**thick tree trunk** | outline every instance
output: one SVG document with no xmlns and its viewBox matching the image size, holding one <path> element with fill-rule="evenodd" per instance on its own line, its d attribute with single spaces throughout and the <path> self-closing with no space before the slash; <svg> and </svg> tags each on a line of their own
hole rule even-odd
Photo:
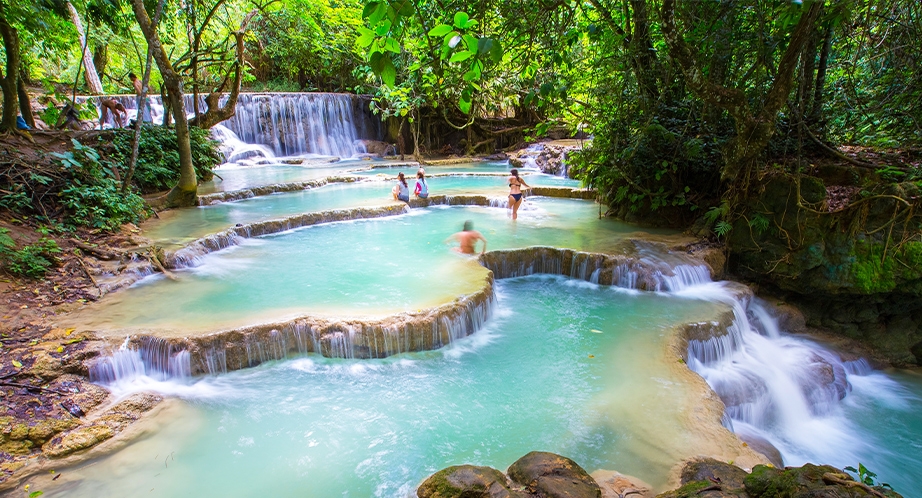
<svg viewBox="0 0 922 498">
<path fill-rule="evenodd" d="M 25 84 L 24 78 L 21 70 L 20 76 L 17 80 L 17 89 L 20 112 L 26 124 L 35 129 L 35 122 L 30 100 Z"/>
<path fill-rule="evenodd" d="M 67 1 L 66 5 L 70 15 L 71 19 L 77 30 L 81 48 L 83 52 L 82 55 L 83 64 L 85 69 L 85 79 L 89 90 L 91 94 L 103 94 L 103 88 L 95 67 L 92 55 L 88 47 L 84 30 L 78 13 L 71 2 Z"/>
<path fill-rule="evenodd" d="M 105 77 L 105 71 L 107 67 L 108 59 L 108 44 L 102 43 L 95 46 L 93 53 L 93 62 L 98 74 L 100 80 Z"/>
<path fill-rule="evenodd" d="M 145 9 L 143 0 L 132 0 L 132 7 L 141 29 L 146 38 L 155 61 L 159 69 L 170 100 L 175 124 L 180 161 L 180 179 L 178 184 L 170 193 L 167 198 L 167 207 L 190 206 L 195 205 L 197 190 L 197 180 L 192 160 L 190 139 L 183 99 L 182 82 L 180 76 L 176 73 L 163 48 L 155 27 L 152 23 Z"/>
<path fill-rule="evenodd" d="M 0 36 L 2 36 L 6 58 L 6 72 L 5 76 L 0 70 L 0 86 L 3 92 L 3 105 L 2 120 L 0 120 L 0 131 L 17 131 L 16 120 L 18 106 L 18 97 L 17 82 L 20 72 L 20 48 L 17 30 L 11 26 L 6 18 L 6 13 L 3 2 L 0 0 Z"/>
<path fill-rule="evenodd" d="M 676 0 L 664 0 L 662 8 L 662 32 L 672 57 L 682 70 L 687 85 L 700 99 L 725 109 L 735 120 L 736 135 L 725 151 L 725 163 L 721 173 L 722 182 L 729 185 L 736 182 L 742 171 L 749 169 L 767 145 L 774 132 L 777 114 L 786 102 L 794 83 L 794 73 L 803 48 L 810 37 L 823 6 L 822 2 L 815 2 L 805 9 L 793 31 L 788 45 L 779 62 L 774 81 L 761 101 L 761 108 L 757 114 L 750 107 L 749 98 L 741 89 L 727 88 L 712 81 L 699 66 L 692 48 L 685 41 L 681 31 L 677 28 L 675 16 Z"/>
<path fill-rule="evenodd" d="M 831 48 L 832 33 L 833 31 L 831 25 L 826 28 L 823 44 L 820 55 L 814 91 L 813 106 L 810 115 L 810 121 L 814 123 L 818 122 L 822 120 L 822 114 L 823 96 L 828 65 L 829 52 Z"/>
</svg>

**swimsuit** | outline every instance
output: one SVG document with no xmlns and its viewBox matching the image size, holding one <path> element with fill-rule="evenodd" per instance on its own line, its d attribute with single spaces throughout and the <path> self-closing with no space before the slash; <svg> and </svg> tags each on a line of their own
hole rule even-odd
<svg viewBox="0 0 922 498">
<path fill-rule="evenodd" d="M 522 197 L 522 193 L 518 193 L 516 194 L 510 193 L 509 195 L 514 198 L 515 202 L 516 202 L 520 201 Z M 520 182 L 518 183 L 509 183 L 510 188 L 514 186 L 518 187 L 522 187 Z"/>
</svg>

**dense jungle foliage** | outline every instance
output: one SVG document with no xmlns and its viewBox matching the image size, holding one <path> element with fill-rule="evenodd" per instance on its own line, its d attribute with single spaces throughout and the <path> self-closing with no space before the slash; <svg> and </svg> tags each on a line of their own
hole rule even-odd
<svg viewBox="0 0 922 498">
<path fill-rule="evenodd" d="M 613 214 L 682 227 L 696 220 L 723 237 L 745 213 L 744 203 L 771 175 L 811 173 L 822 160 L 843 161 L 876 173 L 869 182 L 917 181 L 922 132 L 922 5 L 894 0 L 745 1 L 607 0 L 556 1 L 430 0 L 49 0 L 26 2 L 0 1 L 0 32 L 3 36 L 2 129 L 14 131 L 18 112 L 31 125 L 36 118 L 27 102 L 30 98 L 52 115 L 68 94 L 134 92 L 127 75 L 132 71 L 165 97 L 176 139 L 175 148 L 148 134 L 117 136 L 115 160 L 138 165 L 125 168 L 133 188 L 149 192 L 173 186 L 166 205 L 192 205 L 197 181 L 213 162 L 211 152 L 193 149 L 208 128 L 233 114 L 237 92 L 242 90 L 331 91 L 371 94 L 371 109 L 389 123 L 390 137 L 404 136 L 416 154 L 453 150 L 487 153 L 562 130 L 593 138 L 572 160 L 571 173 L 599 191 Z M 884 167 L 842 153 L 841 145 L 877 152 L 900 149 Z M 162 153 L 179 166 L 158 166 Z M 191 93 L 197 97 L 187 110 L 182 97 Z M 219 96 L 230 93 L 230 100 L 219 106 Z"/>
</svg>

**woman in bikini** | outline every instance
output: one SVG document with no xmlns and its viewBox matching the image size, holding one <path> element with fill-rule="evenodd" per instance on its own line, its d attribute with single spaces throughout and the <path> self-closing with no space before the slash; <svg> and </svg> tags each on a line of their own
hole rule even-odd
<svg viewBox="0 0 922 498">
<path fill-rule="evenodd" d="M 511 170 L 511 175 L 508 179 L 508 183 L 510 188 L 509 201 L 508 207 L 512 210 L 512 219 L 517 220 L 517 211 L 522 202 L 523 195 L 521 189 L 522 185 L 529 188 L 531 187 L 521 179 L 516 168 Z"/>
</svg>

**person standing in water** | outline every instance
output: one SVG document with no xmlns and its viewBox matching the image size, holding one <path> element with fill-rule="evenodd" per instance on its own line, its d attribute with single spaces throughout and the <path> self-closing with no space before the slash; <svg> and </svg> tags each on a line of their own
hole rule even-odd
<svg viewBox="0 0 922 498">
<path fill-rule="evenodd" d="M 456 233 L 450 236 L 444 243 L 454 240 L 459 242 L 459 247 L 453 249 L 458 252 L 471 255 L 476 254 L 476 245 L 478 240 L 483 240 L 483 248 L 480 253 L 481 255 L 485 253 L 487 246 L 487 240 L 481 233 L 473 229 L 473 225 L 472 221 L 468 220 L 463 223 L 462 231 Z"/>
<path fill-rule="evenodd" d="M 391 191 L 395 200 L 401 200 L 399 201 L 409 202 L 409 188 L 403 172 L 398 173 L 398 182 Z"/>
<path fill-rule="evenodd" d="M 152 122 L 152 111 L 149 97 L 147 97 L 143 90 L 142 83 L 134 73 L 130 72 L 128 75 L 137 96 L 144 96 L 141 108 L 138 112 L 138 116 L 136 119 L 140 118 L 142 122 Z"/>
<path fill-rule="evenodd" d="M 414 192 L 415 196 L 419 198 L 424 199 L 428 198 L 428 186 L 425 179 L 424 169 L 420 168 L 417 173 L 417 178 L 415 187 Z"/>
<path fill-rule="evenodd" d="M 511 175 L 508 179 L 508 183 L 510 188 L 510 192 L 508 200 L 509 201 L 508 208 L 512 210 L 512 219 L 517 220 L 517 212 L 522 202 L 523 195 L 521 190 L 521 186 L 530 187 L 527 183 L 525 183 L 519 175 L 517 169 L 511 169 Z"/>
</svg>

